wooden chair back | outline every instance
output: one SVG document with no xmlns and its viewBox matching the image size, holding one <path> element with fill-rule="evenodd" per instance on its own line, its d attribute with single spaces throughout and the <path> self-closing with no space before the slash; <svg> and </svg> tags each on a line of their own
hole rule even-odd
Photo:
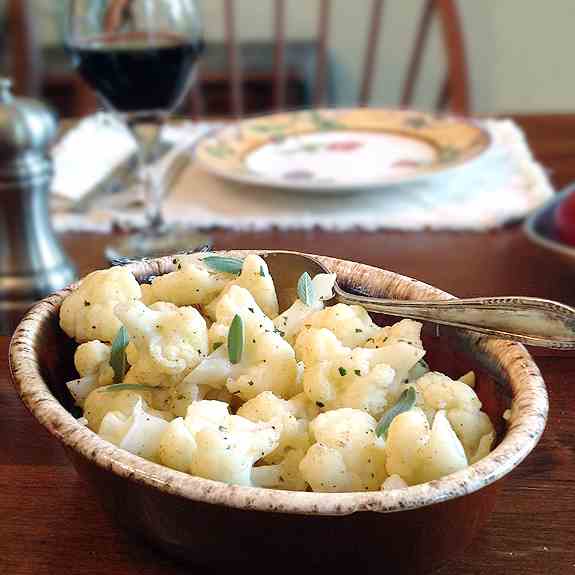
<svg viewBox="0 0 575 575">
<path fill-rule="evenodd" d="M 457 4 L 457 0 L 421 0 L 422 8 L 399 104 L 404 107 L 412 105 L 416 84 L 421 71 L 424 52 L 430 37 L 431 24 L 434 16 L 438 17 L 446 59 L 446 72 L 435 102 L 437 110 L 446 110 L 458 114 L 469 115 L 468 71 L 465 48 Z M 38 96 L 42 82 L 42 57 L 34 18 L 29 0 L 8 0 L 7 7 L 8 25 L 7 46 L 12 58 L 12 75 L 17 93 Z M 227 72 L 231 88 L 231 114 L 238 118 L 244 115 L 244 102 L 242 84 L 243 74 L 239 49 L 241 41 L 238 37 L 236 16 L 241 0 L 223 0 L 225 40 L 227 55 Z M 369 28 L 364 50 L 361 80 L 358 90 L 357 101 L 358 106 L 366 106 L 370 103 L 378 60 L 378 47 L 381 42 L 385 0 L 370 0 L 370 7 L 368 12 Z M 286 105 L 286 7 L 288 0 L 275 0 L 273 25 L 274 29 L 274 58 L 271 79 L 273 86 L 273 103 L 275 110 L 283 110 Z M 312 101 L 313 105 L 320 106 L 325 102 L 328 67 L 328 49 L 333 0 L 318 0 L 315 76 Z M 197 88 L 192 91 L 191 99 L 193 111 L 197 114 L 203 109 L 200 77 Z"/>
<path fill-rule="evenodd" d="M 448 110 L 457 114 L 469 115 L 468 72 L 465 48 L 457 4 L 457 0 L 422 0 L 422 8 L 400 101 L 402 108 L 412 105 L 416 84 L 421 70 L 424 51 L 430 38 L 431 25 L 434 16 L 438 17 L 446 59 L 447 70 L 435 103 L 436 110 Z M 370 103 L 378 60 L 378 47 L 381 42 L 385 0 L 372 0 L 368 13 L 369 30 L 364 49 L 362 73 L 357 99 L 358 106 L 366 106 Z M 228 55 L 228 74 L 231 85 L 231 108 L 234 116 L 241 117 L 244 113 L 242 82 L 242 69 L 239 54 L 239 42 L 236 27 L 236 12 L 242 0 L 223 0 L 225 39 Z M 285 55 L 286 51 L 286 5 L 288 0 L 274 0 L 274 35 L 275 41 L 273 75 L 273 90 L 274 108 L 279 111 L 285 109 L 286 79 Z M 320 106 L 324 103 L 327 83 L 328 49 L 333 0 L 319 0 L 317 23 L 317 47 L 313 101 L 314 106 Z M 201 90 L 196 90 L 193 98 L 196 108 L 201 107 Z"/>
</svg>

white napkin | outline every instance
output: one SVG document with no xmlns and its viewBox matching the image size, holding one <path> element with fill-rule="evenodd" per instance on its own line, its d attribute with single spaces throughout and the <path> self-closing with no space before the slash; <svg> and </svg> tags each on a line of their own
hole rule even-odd
<svg viewBox="0 0 575 575">
<path fill-rule="evenodd" d="M 72 201 L 78 200 L 82 198 L 113 170 L 135 153 L 136 147 L 135 142 L 125 127 L 113 115 L 106 113 L 98 113 L 81 121 L 58 142 L 53 150 L 55 174 L 52 186 L 53 192 L 56 196 Z"/>
<path fill-rule="evenodd" d="M 533 158 L 521 130 L 510 120 L 485 120 L 484 125 L 493 136 L 493 144 L 490 150 L 475 162 L 414 185 L 395 186 L 377 191 L 343 196 L 306 194 L 235 185 L 216 178 L 193 165 L 191 151 L 189 164 L 166 200 L 163 212 L 167 222 L 181 223 L 204 228 L 219 226 L 237 230 L 258 229 L 303 229 L 317 227 L 328 230 L 363 229 L 367 230 L 388 229 L 418 230 L 422 229 L 479 230 L 491 229 L 521 218 L 543 203 L 554 193 L 543 169 Z M 61 231 L 84 230 L 108 232 L 114 224 L 136 226 L 146 225 L 141 212 L 101 208 L 84 214 L 54 213 L 54 226 Z M 79 188 L 84 164 L 91 162 L 94 172 L 109 173 L 113 153 L 101 155 L 84 151 L 82 162 L 78 152 L 74 161 L 65 158 L 66 147 L 55 150 L 56 170 L 71 170 L 75 175 L 57 175 L 56 182 L 71 181 Z M 177 143 L 172 158 L 193 145 L 196 139 L 215 126 L 207 123 L 171 125 L 165 135 Z M 104 136 L 93 137 L 94 128 L 86 129 L 80 123 L 73 151 L 96 141 L 103 147 Z M 165 170 L 169 167 L 171 159 L 167 156 L 154 169 Z M 120 130 L 116 130 L 117 144 L 119 150 Z M 62 193 L 61 188 L 55 187 L 55 193 Z"/>
</svg>

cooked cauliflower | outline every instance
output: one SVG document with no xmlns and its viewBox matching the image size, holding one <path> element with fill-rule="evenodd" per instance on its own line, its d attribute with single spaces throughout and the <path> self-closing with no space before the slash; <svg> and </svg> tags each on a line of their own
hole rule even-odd
<svg viewBox="0 0 575 575">
<path fill-rule="evenodd" d="M 311 432 L 316 441 L 309 449 L 300 464 L 301 474 L 314 491 L 337 492 L 379 490 L 387 475 L 385 463 L 385 441 L 375 435 L 376 420 L 367 413 L 354 409 L 344 408 L 320 414 L 311 422 Z"/>
<path fill-rule="evenodd" d="M 177 417 L 169 423 L 161 438 L 158 450 L 158 456 L 160 463 L 177 470 L 187 473 L 189 472 L 193 456 L 197 449 L 197 445 L 193 434 L 188 427 L 183 417 Z"/>
<path fill-rule="evenodd" d="M 421 336 L 422 323 L 409 319 L 404 319 L 397 322 L 392 325 L 379 328 L 376 333 L 367 339 L 364 347 L 375 348 L 381 347 L 385 345 L 389 345 L 394 342 L 401 341 L 409 343 L 418 347 L 423 347 Z"/>
<path fill-rule="evenodd" d="M 102 342 L 96 340 L 80 344 L 75 352 L 74 359 L 75 366 L 81 378 L 67 382 L 66 384 L 77 405 L 82 406 L 86 398 L 92 391 L 98 387 L 109 385 L 113 383 L 114 376 L 114 372 L 110 364 L 110 347 Z"/>
<path fill-rule="evenodd" d="M 177 308 L 174 304 L 158 303 L 148 307 L 140 302 L 136 301 L 116 306 L 115 313 L 125 326 L 138 352 L 138 359 L 132 369 L 138 369 L 139 362 L 145 362 L 145 368 L 152 367 L 155 371 L 172 376 L 183 375 L 196 366 L 207 353 L 208 342 L 206 321 L 194 307 L 185 307 Z"/>
<path fill-rule="evenodd" d="M 311 443 L 309 433 L 308 406 L 298 398 L 284 400 L 275 396 L 270 392 L 264 392 L 239 407 L 237 414 L 255 422 L 269 422 L 280 431 L 279 443 L 276 449 L 263 458 L 264 463 L 271 464 L 254 468 L 252 475 L 253 482 L 258 485 L 273 488 L 291 490 L 305 490 L 307 485 L 300 472 L 299 465 Z M 317 409 L 311 413 L 313 417 L 317 414 Z"/>
<path fill-rule="evenodd" d="M 408 485 L 399 475 L 395 474 L 389 476 L 383 483 L 381 489 L 384 490 L 402 489 L 408 487 Z"/>
<path fill-rule="evenodd" d="M 63 302 L 60 311 L 60 326 L 68 336 L 73 338 L 79 343 L 97 340 L 104 342 L 112 342 L 122 324 L 113 312 L 117 304 L 138 301 L 141 297 L 141 288 L 132 273 L 121 267 L 114 267 L 106 270 L 95 271 L 84 278 L 77 289 L 68 295 Z"/>
<path fill-rule="evenodd" d="M 231 274 L 214 272 L 201 263 L 193 256 L 180 256 L 174 259 L 177 269 L 170 273 L 153 278 L 151 284 L 142 286 L 142 300 L 148 305 L 158 302 L 169 302 L 179 306 L 188 306 L 200 304 L 206 305 L 215 299 L 233 277 Z"/>
<path fill-rule="evenodd" d="M 285 458 L 280 463 L 272 465 L 257 466 L 253 468 L 251 478 L 253 484 L 258 486 L 263 487 L 294 491 L 305 491 L 308 486 L 307 482 L 303 479 L 300 469 L 300 464 L 307 451 L 300 449 L 287 451 Z"/>
<path fill-rule="evenodd" d="M 305 451 L 311 445 L 308 430 L 309 424 L 307 419 L 297 418 L 295 406 L 288 401 L 275 396 L 272 392 L 266 391 L 245 403 L 238 409 L 237 414 L 251 421 L 272 423 L 280 432 L 280 437 L 278 447 L 264 458 L 264 462 L 272 464 L 281 462 L 286 456 L 288 452 L 297 449 Z"/>
<path fill-rule="evenodd" d="M 158 461 L 158 455 L 161 437 L 169 424 L 164 418 L 155 415 L 146 409 L 144 401 L 140 398 L 135 403 L 129 415 L 121 411 L 111 411 L 106 414 L 101 423 L 98 432 L 101 437 L 118 446 L 134 454 L 153 461 Z"/>
<path fill-rule="evenodd" d="M 286 310 L 274 319 L 274 326 L 289 343 L 293 345 L 297 335 L 306 324 L 311 328 L 310 318 L 318 311 L 324 309 L 324 301 L 331 299 L 333 296 L 333 288 L 336 278 L 336 274 L 318 274 L 311 280 L 316 294 L 316 299 L 310 307 L 298 299 Z"/>
<path fill-rule="evenodd" d="M 224 344 L 204 360 L 183 380 L 182 385 L 193 386 L 207 386 L 217 389 L 225 388 L 228 392 L 238 395 L 242 400 L 246 401 L 265 391 L 272 391 L 280 397 L 284 398 L 294 396 L 300 390 L 296 387 L 297 375 L 297 368 L 293 350 L 289 344 L 275 333 L 261 333 L 253 338 L 248 332 L 241 361 L 235 365 L 229 361 L 227 348 Z"/>
<path fill-rule="evenodd" d="M 385 449 L 387 457 L 386 466 L 389 475 L 398 475 L 407 483 L 411 485 L 436 479 L 464 468 L 468 465 L 467 457 L 461 443 L 452 428 L 443 410 L 439 411 L 435 414 L 431 428 L 424 412 L 418 407 L 395 416 L 389 428 Z"/>
<path fill-rule="evenodd" d="M 279 440 L 279 431 L 267 423 L 255 423 L 236 415 L 229 415 L 227 403 L 211 401 L 201 401 L 191 405 L 185 419 L 186 424 L 194 438 L 196 447 L 191 458 L 190 472 L 198 476 L 240 485 L 252 485 L 251 476 L 252 468 L 256 461 L 264 457 L 276 448 Z"/>
<path fill-rule="evenodd" d="M 333 332 L 341 343 L 346 346 L 352 348 L 365 344 L 369 338 L 373 337 L 381 330 L 372 320 L 368 313 L 363 307 L 356 305 L 348 305 L 340 303 L 324 309 L 312 315 L 308 323 L 314 328 L 323 328 L 328 329 Z"/>
<path fill-rule="evenodd" d="M 186 385 L 206 385 L 218 389 L 225 387 L 230 393 L 239 395 L 242 400 L 249 400 L 264 391 L 271 391 L 283 398 L 291 397 L 300 391 L 297 387 L 297 365 L 293 348 L 274 329 L 273 323 L 263 313 L 247 290 L 234 284 L 219 300 L 216 307 L 216 321 L 210 328 L 211 340 L 217 339 L 211 334 L 217 333 L 219 337 L 224 338 L 220 345 L 186 377 Z M 234 365 L 229 361 L 227 347 L 227 332 L 235 315 L 242 317 L 245 334 L 245 342 L 241 361 Z"/>
<path fill-rule="evenodd" d="M 485 455 L 489 450 L 495 438 L 495 432 L 488 415 L 481 411 L 481 403 L 474 390 L 467 384 L 459 380 L 454 380 L 443 374 L 436 372 L 429 372 L 417 380 L 415 386 L 418 392 L 418 404 L 427 416 L 430 425 L 436 413 L 440 410 L 444 410 L 448 420 L 464 448 L 468 459 L 472 462 L 476 461 Z"/>
<path fill-rule="evenodd" d="M 173 420 L 166 429 L 160 442 L 159 453 L 160 461 L 173 468 L 207 478 L 242 485 L 257 485 L 252 480 L 252 469 L 254 464 L 275 449 L 279 440 L 279 430 L 266 423 L 255 423 L 237 415 L 229 415 L 228 406 L 225 402 L 203 400 L 190 405 L 186 417 Z"/>
<path fill-rule="evenodd" d="M 301 332 L 296 341 L 296 353 L 304 361 L 303 389 L 307 396 L 321 408 L 327 410 L 348 407 L 366 411 L 375 417 L 379 417 L 388 405 L 395 402 L 401 393 L 401 382 L 411 368 L 424 355 L 424 350 L 401 341 L 379 348 L 369 349 L 360 347 L 353 349 L 343 346 L 332 332 L 326 329 L 311 328 Z"/>
<path fill-rule="evenodd" d="M 99 387 L 91 392 L 86 399 L 84 406 L 84 417 L 87 421 L 88 427 L 97 433 L 102 421 L 107 413 L 112 412 L 121 412 L 128 417 L 132 415 L 134 407 L 141 399 L 146 403 L 142 404 L 147 412 L 167 420 L 172 420 L 172 415 L 168 412 L 155 410 L 148 407 L 151 403 L 151 399 L 153 391 L 142 386 L 142 390 L 125 390 L 112 391 L 105 387 Z"/>
<path fill-rule="evenodd" d="M 209 334 L 210 344 L 212 348 L 215 343 L 225 343 L 229 327 L 235 316 L 238 315 L 242 318 L 246 330 L 253 332 L 270 331 L 274 331 L 274 324 L 265 314 L 259 306 L 251 293 L 246 289 L 236 285 L 233 285 L 223 293 L 214 304 L 214 322 L 210 327 Z"/>
<path fill-rule="evenodd" d="M 258 306 L 268 318 L 274 318 L 279 314 L 277 297 L 274 284 L 266 263 L 264 259 L 256 255 L 249 255 L 244 260 L 241 273 L 239 277 L 228 284 L 222 295 L 206 308 L 207 312 L 213 319 L 217 319 L 217 310 L 220 298 L 235 286 L 246 289 L 256 301 Z"/>
<path fill-rule="evenodd" d="M 73 358 L 80 378 L 67 384 L 90 429 L 109 441 L 133 453 L 182 472 L 232 484 L 299 491 L 347 492 L 401 489 L 457 471 L 489 454 L 496 434 L 474 390 L 475 376 L 472 371 L 456 380 L 429 370 L 421 338 L 421 324 L 407 318 L 387 327 L 377 327 L 363 307 L 338 304 L 325 308 L 327 300 L 332 299 L 335 274 L 318 274 L 312 281 L 316 297 L 310 306 L 298 300 L 280 315 L 274 283 L 264 259 L 252 254 L 244 259 L 240 275 L 212 271 L 196 255 L 175 258 L 176 270 L 140 287 L 128 271 L 118 267 L 88 275 L 62 305 L 60 320 L 63 330 L 80 343 Z M 123 324 L 131 338 L 124 352 L 128 368 L 119 388 L 111 363 L 111 343 Z M 396 403 L 404 390 L 415 389 L 415 406 L 395 416 L 381 437 L 376 435 L 377 421 Z M 244 340 L 241 353 L 229 355 L 228 335 L 235 316 L 242 318 Z"/>
</svg>

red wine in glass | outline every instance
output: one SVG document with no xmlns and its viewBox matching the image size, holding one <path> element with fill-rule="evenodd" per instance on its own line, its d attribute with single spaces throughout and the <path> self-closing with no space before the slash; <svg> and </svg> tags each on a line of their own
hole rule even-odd
<svg viewBox="0 0 575 575">
<path fill-rule="evenodd" d="M 203 52 L 203 44 L 201 40 L 192 40 L 176 34 L 155 34 L 152 39 L 147 33 L 132 33 L 110 37 L 103 36 L 84 41 L 80 44 L 68 46 L 76 69 L 86 82 L 95 89 L 110 107 L 120 113 L 136 113 L 150 115 L 161 114 L 171 111 L 178 105 L 190 82 L 197 62 Z"/>
</svg>

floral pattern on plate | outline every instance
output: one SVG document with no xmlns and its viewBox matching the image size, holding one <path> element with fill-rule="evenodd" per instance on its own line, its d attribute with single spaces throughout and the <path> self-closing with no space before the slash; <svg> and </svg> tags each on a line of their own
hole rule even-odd
<svg viewBox="0 0 575 575">
<path fill-rule="evenodd" d="M 437 116 L 414 111 L 370 108 L 352 109 L 327 109 L 275 114 L 244 120 L 225 127 L 203 139 L 196 148 L 196 158 L 201 166 L 214 174 L 233 181 L 291 189 L 308 189 L 318 191 L 335 191 L 353 189 L 370 189 L 411 181 L 445 171 L 472 160 L 485 151 L 491 143 L 488 133 L 472 121 L 448 116 Z M 380 145 L 379 154 L 374 150 Z"/>
</svg>

